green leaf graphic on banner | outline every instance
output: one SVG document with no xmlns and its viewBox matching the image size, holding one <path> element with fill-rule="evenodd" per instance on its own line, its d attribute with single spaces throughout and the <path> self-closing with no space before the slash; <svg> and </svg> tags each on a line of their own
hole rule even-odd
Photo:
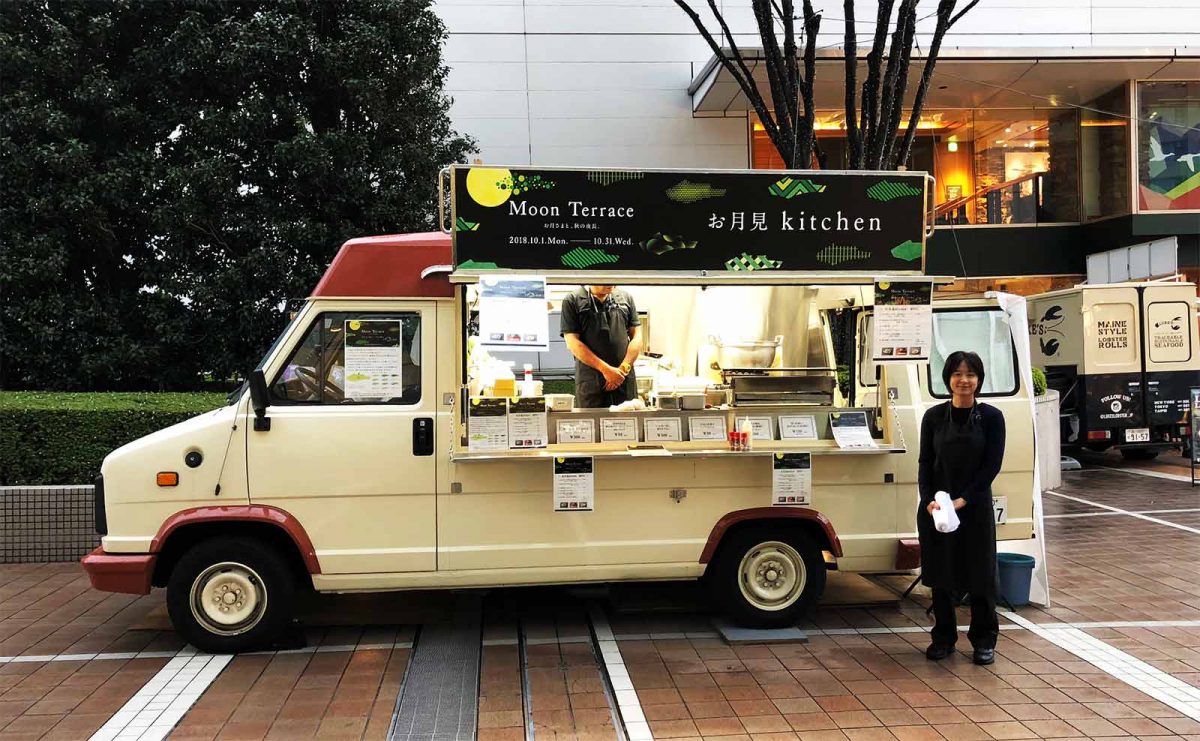
<svg viewBox="0 0 1200 741">
<path fill-rule="evenodd" d="M 723 188 L 716 188 L 708 183 L 695 183 L 685 179 L 665 191 L 667 197 L 674 201 L 682 203 L 692 203 L 711 198 L 718 198 L 725 195 L 727 190 Z"/>
<path fill-rule="evenodd" d="M 912 261 L 918 259 L 922 253 L 922 243 L 911 240 L 906 240 L 895 247 L 891 250 L 891 254 L 896 258 L 908 261 Z"/>
<path fill-rule="evenodd" d="M 576 247 L 561 257 L 562 263 L 574 269 L 583 269 L 601 264 L 618 262 L 619 258 L 602 250 Z"/>
<path fill-rule="evenodd" d="M 645 172 L 621 171 L 587 171 L 587 179 L 600 185 L 605 186 L 624 181 L 644 179 Z"/>
<path fill-rule="evenodd" d="M 479 228 L 479 222 L 472 222 L 467 220 L 462 217 L 458 217 L 455 222 L 455 231 L 477 231 Z"/>
<path fill-rule="evenodd" d="M 923 189 L 914 187 L 902 182 L 881 181 L 871 186 L 866 191 L 870 198 L 880 201 L 888 201 L 903 197 L 919 196 L 924 193 Z"/>
<path fill-rule="evenodd" d="M 467 260 L 457 265 L 457 269 L 490 270 L 495 270 L 500 268 L 495 262 L 483 262 L 472 260 Z"/>
<path fill-rule="evenodd" d="M 678 249 L 693 249 L 699 244 L 697 240 L 686 241 L 682 235 L 669 235 L 660 232 L 640 243 L 642 249 L 657 255 L 661 255 Z"/>
<path fill-rule="evenodd" d="M 730 259 L 725 264 L 726 269 L 732 271 L 752 271 L 777 269 L 782 267 L 783 262 L 769 259 L 766 255 L 760 255 L 752 256 L 747 253 L 743 252 L 741 256 Z"/>
<path fill-rule="evenodd" d="M 823 192 L 827 186 L 815 183 L 810 180 L 798 180 L 788 177 L 784 177 L 769 186 L 768 193 L 773 196 L 790 199 L 798 195 Z"/>
<path fill-rule="evenodd" d="M 836 266 L 848 262 L 867 259 L 871 256 L 871 252 L 852 245 L 846 245 L 830 244 L 816 253 L 817 260 L 831 266 Z"/>
</svg>

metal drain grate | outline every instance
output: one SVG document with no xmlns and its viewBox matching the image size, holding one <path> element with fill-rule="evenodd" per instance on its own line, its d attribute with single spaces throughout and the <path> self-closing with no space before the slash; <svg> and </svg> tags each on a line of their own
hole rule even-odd
<svg viewBox="0 0 1200 741">
<path fill-rule="evenodd" d="M 393 741 L 473 741 L 476 737 L 481 646 L 481 599 L 476 596 L 464 596 L 458 600 L 451 622 L 422 626 L 393 717 L 389 738 Z"/>
</svg>

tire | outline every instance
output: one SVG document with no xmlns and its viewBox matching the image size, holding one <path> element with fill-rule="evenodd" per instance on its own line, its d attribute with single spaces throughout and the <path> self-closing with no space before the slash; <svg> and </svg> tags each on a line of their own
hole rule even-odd
<svg viewBox="0 0 1200 741">
<path fill-rule="evenodd" d="M 775 628 L 795 625 L 803 614 L 816 604 L 824 590 L 826 579 L 826 568 L 821 549 L 811 537 L 798 528 L 785 525 L 753 525 L 736 531 L 723 541 L 712 569 L 709 583 L 714 604 L 739 625 L 757 628 Z M 766 581 L 773 573 L 776 577 L 774 582 Z M 757 579 L 751 581 L 750 574 L 757 574 Z"/>
<path fill-rule="evenodd" d="M 273 547 L 249 538 L 221 536 L 202 541 L 183 554 L 170 576 L 167 588 L 167 607 L 173 626 L 185 640 L 200 650 L 212 653 L 234 653 L 268 646 L 285 628 L 291 619 L 296 587 L 295 579 L 282 555 Z"/>
<path fill-rule="evenodd" d="M 1131 461 L 1147 461 L 1152 460 L 1158 456 L 1159 451 L 1155 449 L 1135 448 L 1121 448 L 1120 451 L 1124 459 Z"/>
</svg>

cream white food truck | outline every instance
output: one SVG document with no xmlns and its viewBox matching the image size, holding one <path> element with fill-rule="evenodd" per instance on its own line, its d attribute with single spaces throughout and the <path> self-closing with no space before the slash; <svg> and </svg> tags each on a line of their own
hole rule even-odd
<svg viewBox="0 0 1200 741">
<path fill-rule="evenodd" d="M 297 589 L 342 592 L 705 578 L 719 607 L 750 626 L 787 625 L 820 599 L 828 570 L 888 572 L 918 567 L 915 521 L 919 424 L 925 408 L 949 397 L 939 375 L 943 358 L 956 349 L 976 350 L 988 365 L 982 398 L 1004 411 L 1009 434 L 1003 469 L 994 486 L 1002 550 L 1028 550 L 1035 534 L 1033 425 L 1028 352 L 1019 352 L 1025 320 L 994 298 L 940 302 L 915 338 L 884 350 L 870 402 L 852 406 L 837 384 L 828 312 L 873 303 L 875 291 L 896 279 L 935 281 L 923 272 L 928 175 L 915 173 L 568 170 L 455 166 L 442 174 L 451 207 L 451 232 L 354 239 L 343 246 L 308 300 L 227 406 L 135 441 L 106 457 L 96 489 L 96 519 L 103 545 L 82 561 L 97 589 L 144 594 L 165 586 L 171 619 L 184 638 L 206 650 L 231 651 L 264 644 L 288 621 Z M 584 285 L 614 285 L 628 291 L 648 320 L 647 351 L 637 366 L 639 401 L 624 408 L 581 409 L 496 359 L 518 346 L 542 350 L 560 330 L 546 319 L 566 293 Z M 923 325 L 888 320 L 902 335 Z M 746 428 L 752 441 L 728 435 Z"/>
<path fill-rule="evenodd" d="M 1196 285 L 1183 282 L 1160 281 L 1110 284 L 1087 284 L 1030 297 L 1029 317 L 1033 363 L 1046 371 L 1048 386 L 1060 392 L 1061 438 L 1065 445 L 1102 450 L 1116 446 L 1127 459 L 1149 459 L 1166 449 L 1182 446 L 1188 436 L 1189 388 L 1200 384 L 1200 341 L 1196 312 Z"/>
</svg>

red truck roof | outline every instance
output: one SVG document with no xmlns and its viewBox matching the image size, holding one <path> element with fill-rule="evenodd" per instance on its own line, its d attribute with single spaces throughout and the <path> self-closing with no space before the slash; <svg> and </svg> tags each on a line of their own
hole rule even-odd
<svg viewBox="0 0 1200 741">
<path fill-rule="evenodd" d="M 452 260 L 451 236 L 438 232 L 428 232 L 355 238 L 344 243 L 313 291 L 310 297 L 398 297 L 431 298 L 453 297 L 454 293 L 447 277 Z M 422 272 L 433 266 L 446 266 L 444 270 L 422 277 Z"/>
</svg>

